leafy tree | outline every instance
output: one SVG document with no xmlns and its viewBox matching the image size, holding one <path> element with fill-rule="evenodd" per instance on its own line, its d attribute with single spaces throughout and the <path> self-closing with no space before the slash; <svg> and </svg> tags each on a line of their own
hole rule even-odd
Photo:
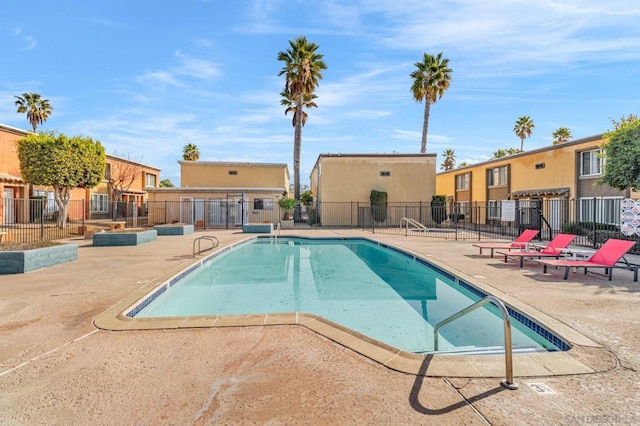
<svg viewBox="0 0 640 426">
<path fill-rule="evenodd" d="M 294 148 L 293 157 L 294 179 L 294 196 L 295 200 L 300 200 L 300 158 L 302 139 L 302 128 L 308 118 L 303 108 L 316 106 L 314 102 L 316 89 L 319 85 L 319 81 L 323 78 L 322 73 L 327 67 L 323 60 L 323 55 L 317 52 L 319 45 L 307 41 L 306 37 L 298 37 L 293 41 L 289 40 L 289 48 L 285 51 L 280 51 L 277 56 L 277 60 L 284 63 L 283 67 L 277 76 L 285 75 L 285 86 L 281 93 L 282 99 L 281 104 L 286 107 L 285 114 L 289 111 L 293 112 L 294 126 Z M 296 217 L 300 210 L 296 209 Z"/>
<path fill-rule="evenodd" d="M 493 158 L 502 158 L 508 155 L 504 149 L 499 149 L 493 152 Z"/>
<path fill-rule="evenodd" d="M 493 152 L 493 158 L 501 158 L 512 155 L 518 154 L 518 153 L 522 152 L 522 151 L 516 148 L 512 148 L 503 149 L 499 149 Z"/>
<path fill-rule="evenodd" d="M 306 190 L 301 193 L 300 198 L 300 202 L 305 205 L 310 205 L 313 201 L 313 195 L 311 191 L 312 190 Z"/>
<path fill-rule="evenodd" d="M 572 135 L 570 129 L 566 127 L 560 127 L 552 133 L 553 141 L 553 145 L 564 143 L 568 141 L 572 138 Z"/>
<path fill-rule="evenodd" d="M 424 53 L 422 61 L 414 64 L 417 69 L 409 75 L 413 80 L 411 89 L 414 99 L 418 102 L 425 101 L 423 127 L 420 153 L 426 153 L 428 127 L 431 105 L 437 102 L 444 94 L 450 85 L 452 71 L 449 67 L 449 60 L 442 57 L 443 53 L 441 52 L 435 56 Z"/>
<path fill-rule="evenodd" d="M 27 182 L 34 185 L 52 186 L 54 190 L 55 200 L 59 212 L 57 226 L 62 229 L 66 224 L 68 202 L 73 188 L 91 188 L 97 185 L 103 178 L 105 171 L 105 151 L 100 142 L 87 138 L 76 136 L 70 138 L 62 134 L 56 134 L 49 132 L 36 134 L 30 134 L 17 141 L 18 155 L 23 178 Z"/>
<path fill-rule="evenodd" d="M 194 144 L 189 143 L 183 147 L 183 160 L 188 161 L 198 161 L 200 156 L 200 153 L 198 147 Z"/>
<path fill-rule="evenodd" d="M 17 113 L 26 113 L 27 120 L 29 121 L 32 126 L 34 133 L 39 124 L 43 124 L 51 114 L 53 107 L 49 104 L 49 100 L 41 98 L 41 95 L 36 93 L 23 93 L 23 96 L 14 96 L 16 99 L 14 103 L 17 108 Z"/>
<path fill-rule="evenodd" d="M 443 162 L 440 166 L 440 168 L 446 171 L 454 169 L 455 165 L 456 158 L 455 153 L 453 149 L 445 149 L 442 154 L 444 158 Z"/>
<path fill-rule="evenodd" d="M 630 114 L 627 116 L 621 116 L 620 121 L 616 121 L 615 119 L 610 118 L 610 120 L 614 126 L 614 129 L 620 129 L 623 125 L 635 122 L 639 120 L 640 120 L 640 118 L 634 114 Z"/>
<path fill-rule="evenodd" d="M 171 179 L 164 179 L 160 181 L 159 186 L 160 187 L 172 187 L 176 186 L 169 180 Z"/>
<path fill-rule="evenodd" d="M 605 135 L 606 142 L 602 146 L 605 159 L 604 175 L 601 182 L 619 190 L 626 190 L 628 187 L 636 191 L 640 190 L 640 119 L 636 118 L 617 123 L 616 130 L 610 132 Z"/>
<path fill-rule="evenodd" d="M 533 129 L 536 126 L 529 116 L 520 116 L 517 120 L 514 126 L 513 130 L 520 139 L 521 140 L 520 151 L 523 151 L 523 147 L 524 139 L 531 136 Z"/>
</svg>

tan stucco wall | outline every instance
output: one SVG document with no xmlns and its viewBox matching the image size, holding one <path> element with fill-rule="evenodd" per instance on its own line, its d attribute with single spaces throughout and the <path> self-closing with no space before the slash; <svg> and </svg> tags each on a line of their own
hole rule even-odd
<svg viewBox="0 0 640 426">
<path fill-rule="evenodd" d="M 383 191 L 388 193 L 388 202 L 407 202 L 430 201 L 435 192 L 435 154 L 417 154 L 413 155 L 364 155 L 360 156 L 340 155 L 321 155 L 311 173 L 312 189 L 316 201 L 327 202 L 369 202 L 371 190 Z M 390 172 L 390 176 L 381 176 L 380 172 Z"/>
<path fill-rule="evenodd" d="M 375 190 L 387 193 L 389 203 L 430 202 L 435 191 L 436 154 L 321 154 L 318 159 L 310 175 L 311 189 L 315 202 L 321 202 L 320 221 L 323 226 L 355 226 L 360 224 L 361 215 L 368 216 L 362 209 L 368 209 L 371 191 Z M 390 206 L 387 210 L 387 223 L 397 225 L 403 217 L 408 215 L 412 217 L 421 217 L 419 211 L 409 212 L 403 207 L 400 211 Z M 389 176 L 381 176 L 381 172 L 389 172 Z"/>
<path fill-rule="evenodd" d="M 578 165 L 576 158 L 577 152 L 598 148 L 603 142 L 602 137 L 598 136 L 515 155 L 466 167 L 436 174 L 436 193 L 456 198 L 455 183 L 455 175 L 471 172 L 470 184 L 471 188 L 470 201 L 482 202 L 487 200 L 487 170 L 506 165 L 510 165 L 508 192 L 512 192 L 533 189 L 542 189 L 566 187 L 570 188 L 568 198 L 573 198 L 577 195 Z M 536 169 L 536 164 L 544 163 L 544 168 Z M 593 177 L 588 181 L 596 181 Z"/>
<path fill-rule="evenodd" d="M 288 191 L 289 185 L 289 177 L 287 165 L 283 164 L 239 163 L 196 161 L 180 161 L 181 169 L 181 187 L 248 188 L 281 188 Z M 234 170 L 237 174 L 229 174 Z"/>
</svg>

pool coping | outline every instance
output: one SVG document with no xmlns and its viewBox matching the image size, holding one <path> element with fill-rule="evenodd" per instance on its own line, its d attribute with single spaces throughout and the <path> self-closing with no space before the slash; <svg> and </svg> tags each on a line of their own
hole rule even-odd
<svg viewBox="0 0 640 426">
<path fill-rule="evenodd" d="M 400 350 L 315 314 L 300 312 L 263 314 L 149 318 L 127 318 L 126 313 L 143 300 L 154 290 L 184 274 L 196 265 L 206 262 L 212 255 L 196 259 L 188 266 L 177 272 L 171 271 L 151 280 L 94 319 L 94 324 L 97 328 L 116 331 L 263 326 L 301 326 L 368 358 L 390 369 L 405 373 L 430 377 L 455 377 L 466 378 L 489 377 L 505 377 L 505 363 L 503 355 L 417 354 Z M 611 370 L 615 367 L 606 356 L 599 357 L 603 362 L 594 362 L 592 351 L 605 351 L 600 345 L 561 322 L 457 269 L 454 275 L 486 293 L 496 296 L 514 309 L 528 316 L 569 344 L 571 349 L 564 351 L 536 353 L 517 353 L 513 355 L 513 368 L 515 377 L 538 377 L 564 375 L 586 374 Z M 384 242 L 386 246 L 408 253 L 446 271 L 451 267 L 428 256 L 421 255 L 407 248 Z M 215 255 L 260 237 L 250 236 L 215 250 Z M 365 237 L 356 237 L 377 244 L 381 242 Z M 293 235 L 286 235 L 293 238 L 310 238 Z M 583 364 L 582 359 L 588 359 L 589 365 Z"/>
</svg>

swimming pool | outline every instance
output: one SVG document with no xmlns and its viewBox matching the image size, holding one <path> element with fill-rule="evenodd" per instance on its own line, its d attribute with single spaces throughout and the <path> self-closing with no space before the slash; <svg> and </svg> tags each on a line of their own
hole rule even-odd
<svg viewBox="0 0 640 426">
<path fill-rule="evenodd" d="M 157 288 L 126 312 L 126 316 L 140 318 L 178 317 L 296 312 L 313 313 L 401 350 L 416 353 L 433 353 L 433 325 L 486 296 L 479 289 L 427 261 L 387 245 L 361 238 L 338 239 L 272 238 L 257 238 L 210 256 L 198 265 L 188 269 Z M 439 352 L 460 353 L 500 353 L 503 343 L 503 324 L 496 308 L 489 307 L 475 311 L 440 329 Z M 567 350 L 569 345 L 521 313 L 510 308 L 514 351 L 531 352 Z"/>
</svg>

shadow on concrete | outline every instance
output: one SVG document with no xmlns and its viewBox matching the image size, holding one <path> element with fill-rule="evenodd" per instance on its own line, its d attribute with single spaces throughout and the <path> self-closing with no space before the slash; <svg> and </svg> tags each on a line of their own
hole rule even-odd
<svg viewBox="0 0 640 426">
<path fill-rule="evenodd" d="M 508 389 L 499 385 L 497 387 L 469 398 L 466 398 L 460 401 L 445 407 L 439 408 L 430 408 L 425 406 L 420 402 L 419 397 L 420 391 L 423 385 L 427 370 L 433 356 L 432 354 L 426 356 L 420 368 L 419 372 L 413 385 L 409 397 L 409 401 L 412 408 L 418 412 L 427 415 L 440 415 L 452 412 L 458 409 L 467 407 L 475 402 L 497 394 Z M 428 398 L 428 391 L 423 396 Z"/>
</svg>

